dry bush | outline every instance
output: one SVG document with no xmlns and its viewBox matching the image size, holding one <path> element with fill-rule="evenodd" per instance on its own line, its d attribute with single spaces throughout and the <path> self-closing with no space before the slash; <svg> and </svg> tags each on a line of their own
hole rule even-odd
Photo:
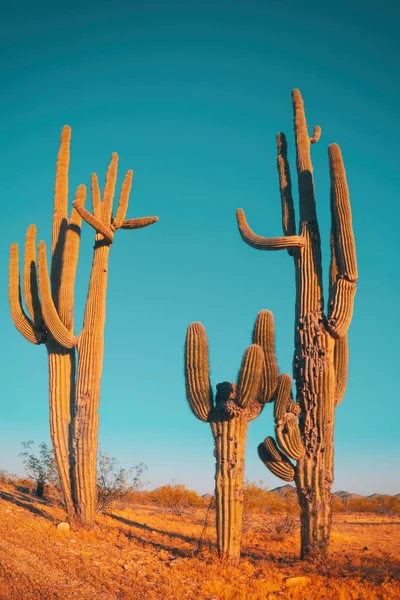
<svg viewBox="0 0 400 600">
<path fill-rule="evenodd" d="M 168 484 L 146 493 L 145 499 L 155 505 L 161 508 L 170 514 L 181 516 L 182 514 L 191 512 L 199 507 L 204 506 L 204 499 L 195 492 L 195 491 L 187 489 L 184 485 L 178 484 Z"/>
<path fill-rule="evenodd" d="M 374 513 L 380 515 L 400 515 L 400 497 L 398 496 L 378 495 L 374 497 L 348 498 L 347 497 L 341 498 L 333 494 L 333 513 Z"/>
<path fill-rule="evenodd" d="M 22 459 L 27 476 L 29 481 L 35 484 L 35 492 L 38 497 L 46 497 L 62 504 L 63 500 L 60 483 L 53 451 L 45 442 L 39 443 L 37 452 L 33 449 L 34 442 L 31 440 L 27 442 L 22 442 L 23 450 L 19 455 Z"/>
<path fill-rule="evenodd" d="M 287 493 L 284 497 L 269 491 L 264 486 L 261 480 L 259 484 L 246 480 L 244 486 L 244 497 L 243 528 L 244 532 L 253 531 L 259 534 L 265 534 L 271 539 L 278 540 L 282 540 L 289 536 L 293 535 L 300 527 L 299 516 L 300 511 L 295 491 Z"/>
<path fill-rule="evenodd" d="M 144 483 L 141 479 L 143 472 L 148 468 L 142 462 L 129 469 L 122 468 L 116 459 L 111 457 L 100 449 L 98 453 L 97 468 L 97 477 L 96 481 L 97 489 L 97 511 L 102 512 L 111 508 L 122 508 L 131 502 L 135 493 L 143 487 Z"/>
</svg>

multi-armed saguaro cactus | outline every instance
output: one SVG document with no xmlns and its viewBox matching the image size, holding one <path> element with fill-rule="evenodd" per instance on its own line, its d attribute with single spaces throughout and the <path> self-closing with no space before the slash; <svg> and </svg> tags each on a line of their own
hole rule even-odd
<svg viewBox="0 0 400 600">
<path fill-rule="evenodd" d="M 35 344 L 45 344 L 48 352 L 51 436 L 69 520 L 72 524 L 92 525 L 96 506 L 96 465 L 98 430 L 98 414 L 103 355 L 109 249 L 117 229 L 134 229 L 147 226 L 157 221 L 157 216 L 125 220 L 132 179 L 132 171 L 128 171 L 123 182 L 116 214 L 111 216 L 117 173 L 118 155 L 114 153 L 107 173 L 104 192 L 101 200 L 97 175 L 92 175 L 92 195 L 93 215 L 85 209 L 86 187 L 78 186 L 71 214 L 68 220 L 68 176 L 71 130 L 64 126 L 57 160 L 52 235 L 52 259 L 49 279 L 44 241 L 39 242 L 38 266 L 37 270 L 35 248 L 36 228 L 32 224 L 27 230 L 24 260 L 23 288 L 28 317 L 22 305 L 19 270 L 18 247 L 15 243 L 11 246 L 9 288 L 11 314 L 17 328 L 28 341 Z M 93 261 L 82 331 L 77 337 L 74 333 L 73 311 L 74 305 L 74 285 L 78 257 L 82 218 L 96 230 Z"/>
<path fill-rule="evenodd" d="M 215 445 L 216 468 L 215 483 L 217 541 L 218 552 L 221 558 L 236 562 L 240 556 L 243 504 L 244 466 L 244 456 L 248 423 L 259 415 L 265 402 L 271 401 L 277 384 L 278 372 L 274 349 L 274 327 L 272 313 L 266 310 L 260 312 L 257 318 L 253 334 L 253 343 L 246 351 L 243 358 L 237 384 L 226 382 L 216 385 L 217 392 L 214 402 L 209 373 L 208 347 L 205 329 L 201 323 L 193 323 L 189 326 L 186 339 L 185 358 L 186 393 L 191 408 L 195 416 L 202 421 L 210 423 Z"/>
<path fill-rule="evenodd" d="M 329 158 L 331 181 L 331 256 L 329 297 L 327 315 L 324 314 L 320 239 L 316 210 L 310 153 L 310 145 L 320 138 L 320 127 L 315 127 L 313 138 L 309 138 L 301 93 L 293 89 L 294 123 L 296 143 L 300 216 L 299 235 L 296 231 L 286 140 L 282 133 L 278 134 L 278 167 L 282 207 L 284 238 L 266 238 L 256 235 L 248 227 L 244 213 L 240 208 L 236 213 L 242 238 L 250 245 L 261 250 L 287 249 L 294 259 L 296 275 L 296 304 L 295 349 L 293 367 L 297 391 L 297 404 L 291 400 L 291 380 L 287 375 L 280 378 L 275 400 L 276 438 L 283 452 L 279 450 L 273 438 L 268 437 L 259 449 L 261 458 L 274 474 L 288 481 L 295 480 L 301 511 L 301 557 L 319 560 L 327 554 L 331 524 L 331 488 L 333 481 L 333 447 L 334 409 L 344 396 L 347 374 L 347 332 L 352 316 L 357 277 L 356 257 L 349 198 L 344 167 L 339 147 L 335 144 L 329 145 Z M 295 467 L 288 457 L 298 461 Z M 299 412 L 299 423 L 295 416 Z"/>
</svg>

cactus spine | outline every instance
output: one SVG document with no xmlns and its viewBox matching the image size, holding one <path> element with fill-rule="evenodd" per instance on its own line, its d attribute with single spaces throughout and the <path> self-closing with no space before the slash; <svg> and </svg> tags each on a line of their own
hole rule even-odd
<svg viewBox="0 0 400 600">
<path fill-rule="evenodd" d="M 192 323 L 187 330 L 185 353 L 185 370 L 187 398 L 193 413 L 199 420 L 210 423 L 214 439 L 216 463 L 215 486 L 217 543 L 219 557 L 233 563 L 238 562 L 240 555 L 243 506 L 244 456 L 248 423 L 259 415 L 265 402 L 271 401 L 277 382 L 278 372 L 274 350 L 274 330 L 272 313 L 262 310 L 258 315 L 253 334 L 253 344 L 245 351 L 237 383 L 223 382 L 216 386 L 216 395 L 214 400 L 209 374 L 208 346 L 205 329 L 201 323 Z"/>
<path fill-rule="evenodd" d="M 45 243 L 40 241 L 36 260 L 36 227 L 30 224 L 26 237 L 24 261 L 23 290 L 27 315 L 22 304 L 17 243 L 12 244 L 10 253 L 9 296 L 12 318 L 17 328 L 27 340 L 34 344 L 45 344 L 48 352 L 49 378 L 50 431 L 69 521 L 75 525 L 93 525 L 97 499 L 96 490 L 96 465 L 98 430 L 98 414 L 102 368 L 109 250 L 117 229 L 134 229 L 153 224 L 159 218 L 153 217 L 125 220 L 132 179 L 132 171 L 128 171 L 123 182 L 115 218 L 111 216 L 117 173 L 118 156 L 114 152 L 107 174 L 102 201 L 96 174 L 92 176 L 92 195 L 93 215 L 85 208 L 86 188 L 82 185 L 77 189 L 70 218 L 68 220 L 68 178 L 71 130 L 67 125 L 62 132 L 56 168 L 52 236 L 52 257 L 49 277 Z M 74 335 L 74 285 L 78 258 L 82 219 L 91 225 L 96 231 L 92 266 L 82 332 L 78 335 Z"/>
<path fill-rule="evenodd" d="M 288 481 L 295 480 L 301 511 L 301 557 L 313 560 L 321 560 L 326 556 L 331 528 L 331 488 L 333 481 L 333 449 L 334 408 L 342 400 L 346 386 L 348 349 L 347 332 L 351 320 L 357 279 L 357 267 L 349 197 L 344 166 L 340 150 L 336 144 L 330 145 L 328 150 L 331 182 L 331 256 L 329 297 L 327 315 L 323 311 L 323 295 L 320 238 L 316 210 L 310 151 L 311 144 L 318 141 L 321 131 L 319 127 L 315 127 L 313 137 L 309 138 L 301 93 L 293 89 L 294 124 L 296 143 L 300 217 L 299 236 L 296 231 L 286 139 L 283 133 L 277 135 L 278 155 L 278 167 L 282 207 L 282 220 L 284 236 L 280 238 L 264 238 L 253 233 L 249 227 L 242 209 L 237 210 L 239 230 L 245 242 L 258 249 L 269 250 L 287 249 L 294 260 L 296 276 L 295 345 L 293 368 L 297 392 L 297 403 L 291 399 L 291 381 L 280 379 L 275 400 L 275 431 L 280 450 L 270 436 L 259 447 L 260 457 L 274 474 Z M 296 467 L 287 457 L 297 461 Z"/>
</svg>

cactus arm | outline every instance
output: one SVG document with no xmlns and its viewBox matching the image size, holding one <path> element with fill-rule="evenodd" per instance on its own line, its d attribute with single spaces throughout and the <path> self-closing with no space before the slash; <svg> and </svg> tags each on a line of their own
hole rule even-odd
<svg viewBox="0 0 400 600">
<path fill-rule="evenodd" d="M 242 238 L 247 244 L 254 248 L 261 250 L 279 250 L 293 248 L 300 248 L 305 245 L 305 241 L 302 236 L 295 235 L 270 238 L 263 237 L 256 234 L 248 226 L 244 211 L 242 209 L 238 209 L 236 213 L 239 230 Z"/>
<path fill-rule="evenodd" d="M 59 306 L 58 310 L 60 318 L 69 331 L 73 332 L 74 328 L 74 289 L 77 265 L 79 256 L 79 251 L 82 221 L 81 215 L 73 207 L 66 233 L 60 282 L 59 301 Z M 81 205 L 84 205 L 86 198 L 86 188 L 83 184 L 77 187 L 75 198 Z"/>
<path fill-rule="evenodd" d="M 331 216 L 332 222 L 330 292 L 328 311 L 328 330 L 335 339 L 339 339 L 346 334 L 351 321 L 358 276 L 350 203 L 345 171 L 339 145 L 333 144 L 329 148 L 329 157 L 331 180 Z"/>
<path fill-rule="evenodd" d="M 330 296 L 328 313 L 327 328 L 329 332 L 336 341 L 347 333 L 353 314 L 354 298 L 356 290 L 356 283 L 339 278 L 333 287 Z"/>
<path fill-rule="evenodd" d="M 312 139 L 319 140 L 321 129 L 317 126 L 314 130 L 314 134 L 313 138 L 309 138 L 304 108 L 304 105 L 300 91 L 297 89 L 292 90 L 292 98 L 294 114 L 294 124 L 296 144 L 296 153 L 299 193 L 300 215 L 301 221 L 309 222 L 316 221 L 316 209 L 314 189 L 314 184 L 312 175 L 313 171 L 311 159 L 310 147 Z"/>
<path fill-rule="evenodd" d="M 300 432 L 298 425 L 297 418 L 293 413 L 288 412 L 283 418 L 279 419 L 275 428 L 275 432 L 276 438 L 280 447 L 289 458 L 297 460 L 304 454 L 304 448 L 301 441 Z"/>
<path fill-rule="evenodd" d="M 112 222 L 111 227 L 113 231 L 120 228 L 125 218 L 128 206 L 130 192 L 132 184 L 133 170 L 128 170 L 122 185 L 116 215 Z"/>
<path fill-rule="evenodd" d="M 294 481 L 295 476 L 295 468 L 291 462 L 277 447 L 275 441 L 272 437 L 267 437 L 262 444 L 258 445 L 258 453 L 261 460 L 274 475 L 288 482 Z"/>
<path fill-rule="evenodd" d="M 91 187 L 92 207 L 93 215 L 97 218 L 95 219 L 101 220 L 101 199 L 99 184 L 97 174 L 93 173 L 91 177 Z"/>
<path fill-rule="evenodd" d="M 59 239 L 63 223 L 68 221 L 68 174 L 70 159 L 70 151 L 71 129 L 69 126 L 64 126 L 62 130 L 59 150 L 57 158 L 54 197 L 53 225 L 52 228 L 52 255 L 57 254 L 57 248 L 61 252 L 62 248 L 60 248 Z"/>
<path fill-rule="evenodd" d="M 275 429 L 275 433 L 277 441 L 280 447 L 287 456 L 292 459 L 297 460 L 304 454 L 304 448 L 301 441 L 300 431 L 297 420 L 297 415 L 300 407 L 292 401 L 292 379 L 287 373 L 279 376 L 277 388 L 275 394 L 274 415 L 276 424 Z"/>
<path fill-rule="evenodd" d="M 101 220 L 101 196 L 99 184 L 98 177 L 96 173 L 92 173 L 91 178 L 91 189 L 92 205 L 92 209 L 93 215 L 97 218 L 95 219 Z"/>
<path fill-rule="evenodd" d="M 52 244 L 51 248 L 52 254 L 50 276 L 52 296 L 57 310 L 59 305 L 59 296 L 61 273 L 66 233 L 68 225 L 68 175 L 70 159 L 70 151 L 71 129 L 69 126 L 64 126 L 62 130 L 59 150 L 57 157 L 55 182 L 53 212 L 52 229 Z"/>
<path fill-rule="evenodd" d="M 350 202 L 345 169 L 340 149 L 337 144 L 331 144 L 328 150 L 331 181 L 331 216 L 333 228 L 335 232 L 334 238 L 337 267 L 339 276 L 351 281 L 357 282 L 358 277 L 354 236 L 352 228 L 352 219 Z"/>
<path fill-rule="evenodd" d="M 128 219 L 123 221 L 120 227 L 122 229 L 137 229 L 146 227 L 158 221 L 160 219 L 156 216 L 152 216 L 150 217 L 145 217 Z"/>
<path fill-rule="evenodd" d="M 262 349 L 259 345 L 253 344 L 246 351 L 243 358 L 238 380 L 236 402 L 240 407 L 245 408 L 253 403 L 258 397 L 265 367 L 264 354 Z"/>
<path fill-rule="evenodd" d="M 37 279 L 36 252 L 36 229 L 35 225 L 30 225 L 27 231 L 24 252 L 24 264 L 23 287 L 25 302 L 28 312 L 32 321 L 36 327 L 40 327 L 42 320 L 41 306 L 38 292 Z"/>
<path fill-rule="evenodd" d="M 339 405 L 343 399 L 347 387 L 348 371 L 348 337 L 347 334 L 335 341 L 334 354 L 335 384 L 335 406 Z"/>
<path fill-rule="evenodd" d="M 107 226 L 98 219 L 80 204 L 78 200 L 73 201 L 73 206 L 78 213 L 84 221 L 94 228 L 97 233 L 101 234 L 107 243 L 110 244 L 113 242 L 114 234 L 110 227 Z"/>
<path fill-rule="evenodd" d="M 335 407 L 343 400 L 347 384 L 348 372 L 348 337 L 346 333 L 343 337 L 335 341 L 333 358 L 335 375 Z M 338 275 L 337 263 L 335 245 L 335 232 L 334 223 L 332 223 L 331 236 L 330 235 L 331 258 L 329 278 L 330 290 L 335 283 Z"/>
<path fill-rule="evenodd" d="M 11 315 L 13 322 L 20 333 L 30 342 L 37 345 L 45 342 L 45 333 L 35 326 L 31 320 L 26 314 L 23 308 L 22 303 L 20 283 L 18 244 L 12 243 L 10 251 L 9 276 L 9 299 Z"/>
<path fill-rule="evenodd" d="M 283 374 L 279 376 L 275 394 L 274 399 L 275 399 L 274 406 L 274 417 L 276 422 L 284 417 L 284 415 L 290 411 L 290 407 L 292 402 L 292 379 L 290 375 L 286 374 Z"/>
<path fill-rule="evenodd" d="M 114 152 L 112 155 L 110 164 L 107 171 L 105 184 L 101 206 L 101 221 L 108 226 L 111 222 L 112 209 L 114 196 L 116 182 L 118 165 L 118 154 Z"/>
<path fill-rule="evenodd" d="M 277 138 L 277 151 L 278 149 L 277 165 L 279 176 L 280 194 L 281 198 L 282 216 L 282 224 L 284 235 L 289 236 L 296 235 L 295 215 L 292 191 L 291 177 L 289 163 L 287 157 L 287 143 L 286 136 L 282 133 L 278 133 Z M 292 249 L 288 249 L 289 256 L 293 254 Z"/>
<path fill-rule="evenodd" d="M 258 344 L 264 350 L 265 364 L 265 370 L 263 376 L 263 383 L 262 383 L 264 395 L 262 401 L 264 403 L 270 402 L 273 398 L 278 380 L 278 369 L 275 352 L 274 333 L 274 321 L 272 312 L 267 310 L 261 310 L 258 315 L 254 327 L 252 340 L 254 344 Z"/>
<path fill-rule="evenodd" d="M 192 411 L 197 418 L 205 422 L 209 420 L 210 412 L 213 406 L 213 396 L 209 376 L 209 370 L 208 347 L 206 333 L 204 326 L 200 323 L 191 323 L 188 328 L 187 332 L 185 348 L 185 370 L 186 392 L 187 398 Z"/>
<path fill-rule="evenodd" d="M 73 335 L 63 323 L 60 318 L 56 308 L 51 294 L 48 273 L 46 253 L 46 247 L 44 242 L 40 240 L 38 251 L 38 274 L 39 288 L 42 305 L 42 311 L 44 320 L 47 328 L 56 341 L 62 346 L 66 348 L 72 348 L 77 345 L 78 338 Z"/>
<path fill-rule="evenodd" d="M 316 127 L 315 125 L 313 132 L 313 136 L 309 138 L 311 144 L 317 143 L 319 141 L 321 134 L 321 127 L 317 125 Z"/>
</svg>

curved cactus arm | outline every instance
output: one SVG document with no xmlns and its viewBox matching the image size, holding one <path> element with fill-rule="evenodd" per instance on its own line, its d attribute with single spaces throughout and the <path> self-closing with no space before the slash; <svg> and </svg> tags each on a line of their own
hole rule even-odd
<svg viewBox="0 0 400 600">
<path fill-rule="evenodd" d="M 258 446 L 258 453 L 261 460 L 274 475 L 288 482 L 294 481 L 295 476 L 295 468 L 291 462 L 278 448 L 273 438 L 268 436 L 261 445 Z"/>
<path fill-rule="evenodd" d="M 304 454 L 304 448 L 301 439 L 297 418 L 293 413 L 289 412 L 284 417 L 280 419 L 275 427 L 275 432 L 277 441 L 280 447 L 287 456 L 292 459 L 297 460 Z"/>
<path fill-rule="evenodd" d="M 265 358 L 265 369 L 262 382 L 263 394 L 261 401 L 264 403 L 270 402 L 273 398 L 277 384 L 279 372 L 275 352 L 274 323 L 273 312 L 266 310 L 261 310 L 258 315 L 255 324 L 252 338 L 253 344 L 258 344 L 263 349 Z"/>
<path fill-rule="evenodd" d="M 111 244 L 114 238 L 114 234 L 112 230 L 93 215 L 81 204 L 78 199 L 73 202 L 73 206 L 80 216 L 85 221 L 95 229 L 97 233 L 101 234 L 103 236 L 107 243 Z"/>
<path fill-rule="evenodd" d="M 40 240 L 38 251 L 38 274 L 39 288 L 42 305 L 43 318 L 50 333 L 59 344 L 67 348 L 72 348 L 77 345 L 78 338 L 73 335 L 63 323 L 60 318 L 57 311 L 52 298 L 48 273 L 46 253 L 46 247 L 44 242 Z"/>
<path fill-rule="evenodd" d="M 36 326 L 26 314 L 23 308 L 22 303 L 20 283 L 18 244 L 12 243 L 10 250 L 9 275 L 9 299 L 11 315 L 13 322 L 20 333 L 30 342 L 37 345 L 45 342 L 46 337 L 44 332 Z"/>
<path fill-rule="evenodd" d="M 132 184 L 133 170 L 128 170 L 122 185 L 117 209 L 115 218 L 112 221 L 111 227 L 113 231 L 120 228 L 125 218 L 128 206 L 130 192 Z"/>
<path fill-rule="evenodd" d="M 271 238 L 262 237 L 254 233 L 250 228 L 247 223 L 244 211 L 242 209 L 238 209 L 236 213 L 239 230 L 242 238 L 247 244 L 257 249 L 264 250 L 279 250 L 293 248 L 299 248 L 305 245 L 304 237 L 295 235 Z"/>
<path fill-rule="evenodd" d="M 334 354 L 335 384 L 336 382 L 335 391 L 335 406 L 338 406 L 343 399 L 346 390 L 348 375 L 348 337 L 347 334 L 335 341 Z"/>
<path fill-rule="evenodd" d="M 107 226 L 111 224 L 112 209 L 117 176 L 118 164 L 118 154 L 114 152 L 112 155 L 110 164 L 107 171 L 105 185 L 101 205 L 101 221 Z"/>
<path fill-rule="evenodd" d="M 146 227 L 156 222 L 160 219 L 156 216 L 151 216 L 149 217 L 144 217 L 128 219 L 123 221 L 120 227 L 122 229 L 138 229 Z"/>
<path fill-rule="evenodd" d="M 334 285 L 331 289 L 331 293 L 328 306 L 328 310 L 327 329 L 334 339 L 337 340 L 344 336 L 347 332 L 350 325 L 353 313 L 354 302 L 354 298 L 356 290 L 356 282 L 348 281 L 339 277 Z"/>
<path fill-rule="evenodd" d="M 287 157 L 287 143 L 286 136 L 281 132 L 277 134 L 277 164 L 279 179 L 281 201 L 282 213 L 282 224 L 284 235 L 289 236 L 296 235 L 295 213 L 292 192 L 292 187 L 289 163 Z M 289 255 L 293 255 L 293 251 L 290 247 L 288 250 Z"/>
<path fill-rule="evenodd" d="M 241 367 L 239 374 L 237 387 L 236 402 L 240 407 L 245 408 L 253 403 L 259 395 L 260 389 L 265 368 L 264 353 L 262 349 L 259 345 L 254 344 L 249 346 L 244 355 Z"/>
<path fill-rule="evenodd" d="M 331 179 L 331 212 L 332 228 L 335 232 L 334 239 L 337 267 L 339 276 L 344 278 L 349 281 L 357 282 L 358 276 L 356 254 L 354 236 L 352 228 L 352 219 L 350 201 L 345 169 L 340 148 L 337 144 L 331 144 L 328 149 L 330 173 Z"/>
<path fill-rule="evenodd" d="M 350 203 L 345 170 L 340 149 L 337 144 L 330 144 L 329 149 L 329 158 L 331 181 L 331 216 L 332 222 L 330 291 L 328 309 L 328 330 L 335 339 L 339 339 L 346 334 L 351 321 L 358 276 L 354 238 L 352 227 L 352 220 Z"/>
<path fill-rule="evenodd" d="M 35 326 L 40 328 L 43 319 L 42 316 L 40 300 L 38 291 L 37 276 L 36 253 L 36 226 L 32 224 L 27 230 L 24 253 L 23 289 L 24 293 L 25 304 L 31 319 Z"/>
<path fill-rule="evenodd" d="M 313 136 L 309 138 L 311 144 L 317 143 L 319 141 L 321 134 L 321 127 L 317 125 L 316 127 L 315 125 L 313 132 Z"/>
<path fill-rule="evenodd" d="M 292 379 L 290 375 L 286 374 L 279 375 L 277 386 L 274 396 L 275 401 L 274 404 L 274 417 L 276 422 L 284 417 L 286 413 L 290 412 L 290 407 L 293 402 L 292 397 Z"/>
<path fill-rule="evenodd" d="M 189 325 L 187 332 L 185 348 L 185 369 L 186 395 L 193 413 L 201 421 L 207 422 L 211 411 L 213 407 L 213 396 L 209 376 L 209 370 L 208 347 L 206 333 L 204 326 L 200 323 L 196 322 Z"/>
</svg>

